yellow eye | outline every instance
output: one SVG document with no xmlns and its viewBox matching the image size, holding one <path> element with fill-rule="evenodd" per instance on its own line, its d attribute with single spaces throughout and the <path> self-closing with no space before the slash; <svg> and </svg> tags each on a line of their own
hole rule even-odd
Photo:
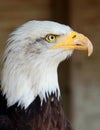
<svg viewBox="0 0 100 130">
<path fill-rule="evenodd" d="M 57 38 L 57 36 L 53 34 L 50 34 L 46 36 L 46 40 L 49 42 L 56 42 Z"/>
</svg>

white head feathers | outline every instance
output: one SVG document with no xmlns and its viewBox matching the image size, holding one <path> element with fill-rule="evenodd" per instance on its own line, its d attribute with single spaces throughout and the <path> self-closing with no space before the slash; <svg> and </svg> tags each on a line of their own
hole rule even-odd
<svg viewBox="0 0 100 130">
<path fill-rule="evenodd" d="M 3 59 L 3 66 L 1 83 L 1 87 L 3 91 L 3 94 L 6 95 L 8 106 L 11 106 L 17 102 L 18 102 L 18 104 L 23 106 L 26 108 L 32 103 L 38 94 L 40 96 L 41 100 L 45 99 L 45 94 L 50 95 L 52 92 L 55 93 L 58 91 L 58 99 L 60 95 L 59 84 L 58 86 L 57 68 L 60 62 L 66 58 L 68 56 L 72 54 L 72 51 L 60 49 L 52 50 L 50 48 L 53 44 L 57 44 L 55 43 L 49 43 L 45 40 L 45 36 L 48 34 L 64 35 L 68 35 L 72 30 L 67 26 L 54 22 L 46 21 L 30 21 L 20 27 L 15 31 L 12 33 L 8 41 L 7 47 L 6 47 Z"/>
</svg>

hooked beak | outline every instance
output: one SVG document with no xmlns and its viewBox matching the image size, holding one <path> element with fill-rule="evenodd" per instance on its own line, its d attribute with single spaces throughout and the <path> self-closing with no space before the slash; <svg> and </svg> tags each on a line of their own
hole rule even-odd
<svg viewBox="0 0 100 130">
<path fill-rule="evenodd" d="M 85 36 L 84 35 L 73 31 L 74 32 L 71 32 L 69 36 L 65 36 L 65 35 L 61 37 L 63 38 L 59 39 L 58 44 L 55 45 L 51 47 L 51 49 L 55 49 L 60 48 L 74 50 L 87 50 L 88 52 L 88 56 L 90 56 L 92 54 L 93 50 L 93 46 L 90 40 Z"/>
</svg>

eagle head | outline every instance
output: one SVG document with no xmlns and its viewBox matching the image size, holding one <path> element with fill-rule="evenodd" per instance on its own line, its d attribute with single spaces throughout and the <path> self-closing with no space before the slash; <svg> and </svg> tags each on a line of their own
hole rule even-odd
<svg viewBox="0 0 100 130">
<path fill-rule="evenodd" d="M 35 21 L 30 21 L 24 24 L 11 33 L 4 53 L 3 60 L 2 78 L 1 82 L 1 86 L 3 93 L 6 97 L 8 106 L 11 106 L 18 102 L 18 105 L 21 105 L 26 108 L 32 103 L 37 96 L 39 96 L 41 100 L 41 103 L 44 99 L 46 102 L 46 96 L 48 96 L 52 93 L 56 94 L 59 101 L 60 93 L 57 72 L 57 68 L 60 62 L 64 60 L 72 54 L 74 49 L 79 50 L 88 50 L 88 55 L 91 55 L 93 51 L 93 47 L 89 39 L 83 35 L 74 31 L 68 26 L 54 22 L 50 21 L 37 21 L 33 20 Z"/>
</svg>

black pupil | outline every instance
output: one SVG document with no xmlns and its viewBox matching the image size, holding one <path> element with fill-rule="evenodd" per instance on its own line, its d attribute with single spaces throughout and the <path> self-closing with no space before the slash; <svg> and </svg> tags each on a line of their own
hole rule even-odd
<svg viewBox="0 0 100 130">
<path fill-rule="evenodd" d="M 51 36 L 50 39 L 54 39 L 54 36 Z"/>
</svg>

